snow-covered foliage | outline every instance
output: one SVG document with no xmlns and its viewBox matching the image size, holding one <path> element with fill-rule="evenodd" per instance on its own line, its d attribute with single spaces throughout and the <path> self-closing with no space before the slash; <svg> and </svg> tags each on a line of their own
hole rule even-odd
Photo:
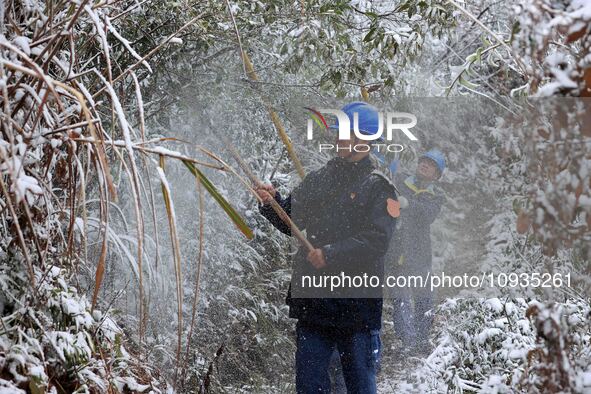
<svg viewBox="0 0 591 394">
<path fill-rule="evenodd" d="M 137 358 L 128 356 L 121 344 L 127 339 L 108 314 L 101 315 L 96 308 L 107 263 L 117 259 L 130 261 L 125 273 L 137 283 L 130 295 L 138 294 L 140 323 L 145 315 L 144 274 L 151 283 L 152 264 L 148 254 L 152 249 L 144 248 L 143 212 L 140 200 L 140 165 L 144 165 L 135 151 L 183 160 L 182 156 L 150 149 L 138 144 L 145 136 L 141 91 L 134 69 L 139 66 L 151 70 L 145 61 L 117 31 L 117 26 L 135 5 L 126 11 L 123 4 L 106 2 L 94 5 L 83 2 L 52 3 L 11 1 L 1 3 L 0 60 L 1 121 L 0 158 L 0 251 L 2 270 L 2 349 L 0 353 L 1 375 L 33 392 L 108 391 L 116 392 L 157 390 L 158 383 Z M 116 226 L 110 226 L 110 211 L 121 213 L 125 206 L 116 204 L 118 198 L 128 192 L 133 198 L 125 200 L 134 216 L 135 231 L 128 229 L 122 215 L 125 231 L 115 232 Z M 128 98 L 113 88 L 116 80 L 132 82 L 136 87 L 134 95 Z M 92 272 L 90 284 L 81 284 L 81 273 Z M 141 341 L 144 325 L 139 323 L 139 337 Z M 120 184 L 122 177 L 129 181 L 126 187 Z M 120 168 L 118 177 L 112 168 Z"/>
<path fill-rule="evenodd" d="M 546 306 L 536 301 L 519 298 L 464 299 L 452 298 L 445 301 L 439 308 L 436 325 L 438 333 L 435 349 L 408 378 L 397 387 L 397 392 L 445 392 L 458 393 L 467 392 L 490 393 L 550 393 L 563 392 L 584 393 L 591 389 L 590 375 L 591 371 L 591 312 L 588 302 L 574 301 Z"/>
<path fill-rule="evenodd" d="M 0 314 L 0 392 L 127 392 L 132 391 L 293 392 L 293 326 L 283 302 L 290 272 L 288 241 L 258 215 L 256 202 L 220 157 L 226 159 L 219 135 L 231 136 L 257 175 L 274 182 L 284 194 L 299 181 L 267 112 L 267 103 L 276 108 L 294 142 L 302 142 L 289 97 L 304 91 L 324 102 L 335 95 L 358 100 L 360 85 L 368 96 L 394 105 L 401 96 L 426 92 L 476 94 L 515 111 L 504 95 L 524 94 L 586 96 L 589 86 L 589 4 L 584 1 L 526 1 L 514 10 L 497 1 L 285 1 L 154 1 L 52 2 L 8 0 L 0 3 Z M 441 391 L 532 392 L 547 387 L 584 393 L 590 385 L 589 320 L 588 280 L 590 200 L 588 123 L 558 114 L 563 128 L 523 130 L 512 121 L 468 138 L 451 130 L 428 143 L 447 151 L 450 169 L 442 183 L 447 190 L 470 183 L 472 188 L 447 205 L 434 231 L 436 264 L 443 265 L 455 256 L 471 257 L 468 245 L 450 245 L 471 229 L 465 214 L 472 214 L 486 228 L 489 255 L 480 268 L 531 270 L 559 263 L 577 273 L 577 286 L 565 302 L 549 305 L 511 298 L 447 300 L 437 315 L 434 352 L 419 372 L 427 377 L 420 384 L 400 382 L 399 388 Z M 326 158 L 302 144 L 296 148 L 307 172 L 321 165 Z M 252 58 L 260 81 L 248 81 L 238 50 L 241 46 Z M 221 201 L 230 201 L 235 211 L 220 210 Z M 411 149 L 401 157 L 406 163 L 416 159 Z M 474 204 L 475 210 L 467 213 L 460 204 Z M 525 234 L 513 232 L 516 219 Z M 203 188 L 205 176 L 216 190 Z M 491 185 L 486 201 L 479 193 Z M 255 239 L 245 239 L 250 227 Z"/>
<path fill-rule="evenodd" d="M 591 23 L 591 5 L 585 0 L 554 1 L 550 0 L 517 0 L 498 3 L 486 1 L 469 3 L 451 2 L 458 10 L 457 14 L 471 23 L 458 25 L 458 32 L 467 33 L 468 48 L 452 48 L 451 54 L 461 59 L 452 61 L 458 65 L 450 66 L 450 79 L 445 91 L 448 95 L 455 87 L 460 94 L 476 94 L 506 103 L 510 102 L 507 96 L 514 97 L 532 95 L 540 97 L 556 96 L 591 97 L 591 43 L 589 34 Z M 475 28 L 481 31 L 480 40 L 468 40 L 475 36 L 469 32 Z M 443 40 L 447 53 L 450 47 Z"/>
<path fill-rule="evenodd" d="M 76 288 L 68 284 L 69 275 L 55 264 L 44 272 L 34 267 L 36 286 L 31 292 L 27 272 L 14 266 L 14 261 L 4 256 L 0 264 L 0 312 L 2 316 L 0 338 L 0 387 L 10 388 L 16 393 L 66 392 L 91 393 L 114 391 L 119 392 L 165 392 L 164 388 L 153 375 L 153 371 L 142 363 L 137 357 L 126 350 L 126 337 L 123 331 L 108 314 L 104 314 L 97 310 L 91 311 L 88 299 L 78 294 Z"/>
<path fill-rule="evenodd" d="M 591 4 L 585 0 L 574 0 L 561 2 L 528 0 L 515 6 L 518 16 L 516 28 L 517 34 L 513 46 L 525 65 L 531 91 L 540 96 L 550 96 L 554 95 L 582 97 L 591 97 L 591 41 L 588 36 L 591 24 Z"/>
<path fill-rule="evenodd" d="M 588 148 L 590 140 L 585 131 L 590 125 L 588 116 L 591 105 L 590 99 L 555 98 L 551 99 L 537 99 L 528 103 L 529 113 L 507 120 L 500 120 L 495 129 L 494 136 L 503 171 L 496 176 L 497 180 L 512 179 L 502 187 L 501 192 L 512 194 L 512 209 L 517 214 L 516 228 L 519 233 L 535 239 L 540 243 L 531 243 L 525 238 L 522 243 L 530 245 L 526 253 L 539 249 L 549 258 L 537 259 L 538 266 L 561 268 L 580 273 L 581 288 L 586 294 L 591 288 L 588 277 L 588 262 L 590 257 L 589 242 L 591 238 L 591 207 L 588 202 L 591 196 L 591 154 Z M 564 268 L 565 254 L 570 265 Z M 553 257 L 556 261 L 551 263 Z"/>
<path fill-rule="evenodd" d="M 549 133 L 565 136 L 578 134 L 579 127 L 562 128 L 560 123 L 546 124 L 557 110 L 576 107 L 576 101 L 555 101 L 529 102 L 533 113 L 508 124 L 501 121 L 488 128 L 487 137 L 471 130 L 474 141 L 469 153 L 458 146 L 450 155 L 450 167 L 444 179 L 450 192 L 446 207 L 433 230 L 435 259 L 448 273 L 458 260 L 469 260 L 473 256 L 461 251 L 461 244 L 449 234 L 461 232 L 453 224 L 457 221 L 471 230 L 465 236 L 469 241 L 477 227 L 478 220 L 485 218 L 486 235 L 483 240 L 484 249 L 475 266 L 462 265 L 463 271 L 474 269 L 481 272 L 512 273 L 553 272 L 569 273 L 574 279 L 572 285 L 552 290 L 529 287 L 524 288 L 482 289 L 472 292 L 462 292 L 452 298 L 444 298 L 436 311 L 432 353 L 424 359 L 413 357 L 413 353 L 402 355 L 400 370 L 388 368 L 381 384 L 382 392 L 449 392 L 524 393 L 563 392 L 586 393 L 589 389 L 591 322 L 591 305 L 589 301 L 588 244 L 584 239 L 567 244 L 557 222 L 523 225 L 519 219 L 536 201 L 528 192 L 555 202 L 558 211 L 573 209 L 581 215 L 587 208 L 577 204 L 575 197 L 564 199 L 570 188 L 546 186 L 546 193 L 539 192 L 538 184 L 550 185 L 554 178 L 539 172 L 546 171 L 552 175 L 552 167 L 546 167 L 540 157 L 545 151 L 533 148 L 539 141 L 530 131 L 538 132 L 537 124 L 545 126 Z M 587 152 L 583 145 L 562 150 L 562 158 L 570 157 L 568 170 L 589 181 L 583 161 Z M 475 211 L 466 217 L 466 207 L 475 204 Z M 538 231 L 542 226 L 548 232 L 545 239 Z M 467 191 L 461 185 L 469 181 L 472 185 Z M 570 137 L 585 142 L 585 136 Z M 478 155 L 478 160 L 472 161 L 471 154 Z M 473 191 L 486 190 L 486 195 Z M 553 244 L 557 248 L 548 253 Z"/>
</svg>

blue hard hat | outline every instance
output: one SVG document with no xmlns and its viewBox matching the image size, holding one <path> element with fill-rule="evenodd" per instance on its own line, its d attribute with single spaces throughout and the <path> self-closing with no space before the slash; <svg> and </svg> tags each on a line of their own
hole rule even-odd
<svg viewBox="0 0 591 394">
<path fill-rule="evenodd" d="M 377 108 L 365 102 L 356 101 L 345 105 L 341 109 L 347 116 L 349 118 L 351 130 L 353 130 L 354 122 L 354 113 L 358 113 L 358 125 L 360 133 L 366 135 L 374 135 L 378 133 L 379 129 L 379 117 Z M 332 129 L 338 129 L 338 120 L 334 126 L 328 126 Z"/>
<path fill-rule="evenodd" d="M 433 149 L 423 154 L 419 159 L 426 158 L 430 159 L 435 162 L 439 171 L 440 175 L 442 174 L 446 166 L 445 158 L 442 152 L 436 149 Z"/>
</svg>

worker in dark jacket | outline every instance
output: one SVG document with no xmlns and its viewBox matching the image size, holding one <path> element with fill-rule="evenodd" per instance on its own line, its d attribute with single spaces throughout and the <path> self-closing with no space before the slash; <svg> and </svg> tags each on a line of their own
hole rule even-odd
<svg viewBox="0 0 591 394">
<path fill-rule="evenodd" d="M 393 186 L 386 177 L 377 172 L 368 152 L 356 152 L 354 146 L 364 142 L 352 134 L 351 140 L 336 140 L 338 156 L 327 163 L 323 168 L 309 174 L 290 196 L 283 198 L 269 185 L 259 185 L 257 190 L 264 203 L 274 198 L 301 229 L 305 229 L 309 240 L 317 248 L 310 252 L 302 247 L 295 256 L 292 279 L 287 300 L 290 310 L 290 317 L 297 318 L 296 385 L 298 393 L 330 393 L 329 363 L 335 348 L 339 352 L 348 393 L 376 393 L 376 375 L 380 352 L 379 331 L 381 327 L 382 295 L 381 282 L 379 290 L 366 288 L 358 289 L 353 293 L 348 289 L 335 290 L 337 295 L 329 294 L 329 289 L 309 289 L 301 286 L 301 278 L 306 275 L 338 275 L 342 272 L 350 276 L 367 274 L 382 278 L 384 269 L 384 257 L 394 230 L 398 204 Z M 378 133 L 378 114 L 375 108 L 365 103 L 355 102 L 343 107 L 342 111 L 346 113 L 353 126 L 354 112 L 358 113 L 359 130 L 366 135 Z M 290 229 L 266 203 L 261 208 L 261 213 L 282 232 L 290 235 Z"/>
<path fill-rule="evenodd" d="M 432 268 L 432 254 L 430 228 L 440 211 L 444 198 L 443 194 L 437 191 L 435 183 L 441 176 L 445 167 L 445 158 L 439 150 L 431 150 L 420 156 L 415 175 L 410 176 L 402 173 L 394 173 L 394 182 L 397 186 L 402 207 L 397 230 L 388 254 L 388 261 L 393 263 L 393 275 L 420 276 L 426 279 Z M 393 321 L 395 330 L 402 341 L 404 348 L 425 351 L 429 349 L 428 335 L 431 327 L 432 319 L 433 293 L 427 288 L 412 287 L 414 288 L 394 289 L 393 305 L 394 309 Z"/>
</svg>

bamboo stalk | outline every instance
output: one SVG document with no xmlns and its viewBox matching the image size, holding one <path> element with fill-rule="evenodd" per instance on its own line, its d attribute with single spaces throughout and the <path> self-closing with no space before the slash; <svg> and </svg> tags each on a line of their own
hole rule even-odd
<svg viewBox="0 0 591 394">
<path fill-rule="evenodd" d="M 273 123 L 282 141 L 285 146 L 290 157 L 296 168 L 296 170 L 301 179 L 304 179 L 305 175 L 305 171 L 294 149 L 290 139 L 286 132 L 284 127 L 278 115 L 268 100 L 262 95 L 261 96 Z M 229 1 L 226 0 L 226 3 L 230 17 L 233 23 L 245 75 L 250 80 L 257 83 L 259 80 L 258 76 L 254 70 L 254 67 L 251 60 L 242 45 L 242 41 L 240 35 Z"/>
<path fill-rule="evenodd" d="M 145 153 L 149 153 L 156 154 L 160 156 L 164 156 L 176 159 L 183 161 L 187 161 L 195 164 L 214 169 L 224 171 L 228 170 L 222 166 L 217 166 L 212 164 L 197 160 L 173 151 L 165 151 L 157 149 L 148 148 L 139 143 L 132 145 L 132 149 Z M 79 142 L 93 144 L 99 144 L 102 142 L 92 138 L 72 138 L 72 140 Z M 111 145 L 116 147 L 125 148 L 125 143 L 122 141 L 107 141 L 108 145 Z"/>
<path fill-rule="evenodd" d="M 275 127 L 282 141 L 285 146 L 290 157 L 301 179 L 305 178 L 305 171 L 293 147 L 293 145 L 277 113 L 265 97 L 262 97 L 268 112 Z M 252 63 L 247 53 L 241 49 L 242 60 L 248 76 L 252 81 L 260 81 L 255 71 Z"/>
<path fill-rule="evenodd" d="M 364 86 L 362 85 L 360 88 L 361 93 L 362 97 L 365 102 L 369 102 L 369 94 L 368 89 Z"/>
<path fill-rule="evenodd" d="M 305 236 L 281 206 L 273 198 L 270 202 L 271 207 L 290 229 L 292 233 L 308 251 L 312 251 L 316 248 L 309 242 Z M 224 138 L 224 142 L 228 150 L 247 176 L 251 182 L 257 185 L 261 185 L 262 181 L 252 172 L 245 161 L 241 157 L 236 149 L 230 141 L 226 138 Z"/>
<path fill-rule="evenodd" d="M 178 375 L 181 364 L 181 353 L 183 326 L 183 309 L 182 262 L 180 247 L 180 242 L 178 237 L 176 220 L 170 187 L 164 171 L 165 161 L 164 156 L 160 156 L 159 166 L 157 170 L 161 183 L 161 187 L 166 209 L 168 219 L 172 250 L 173 250 L 173 258 L 177 297 L 177 318 L 178 322 L 177 333 L 176 363 L 175 368 L 175 384 L 178 384 Z"/>
</svg>

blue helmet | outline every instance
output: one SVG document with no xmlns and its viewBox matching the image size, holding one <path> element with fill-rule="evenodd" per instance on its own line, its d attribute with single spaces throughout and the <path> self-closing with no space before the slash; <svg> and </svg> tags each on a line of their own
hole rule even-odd
<svg viewBox="0 0 591 394">
<path fill-rule="evenodd" d="M 446 167 L 446 163 L 445 158 L 442 152 L 436 149 L 433 149 L 423 154 L 419 159 L 426 158 L 430 159 L 435 162 L 439 171 L 440 177 Z"/>
<path fill-rule="evenodd" d="M 345 105 L 340 110 L 345 113 L 349 119 L 352 131 L 353 130 L 354 120 L 354 113 L 358 113 L 358 125 L 360 133 L 366 135 L 374 135 L 378 133 L 379 129 L 379 117 L 377 108 L 367 103 L 357 101 Z M 336 124 L 328 128 L 338 129 L 338 119 Z"/>
</svg>

